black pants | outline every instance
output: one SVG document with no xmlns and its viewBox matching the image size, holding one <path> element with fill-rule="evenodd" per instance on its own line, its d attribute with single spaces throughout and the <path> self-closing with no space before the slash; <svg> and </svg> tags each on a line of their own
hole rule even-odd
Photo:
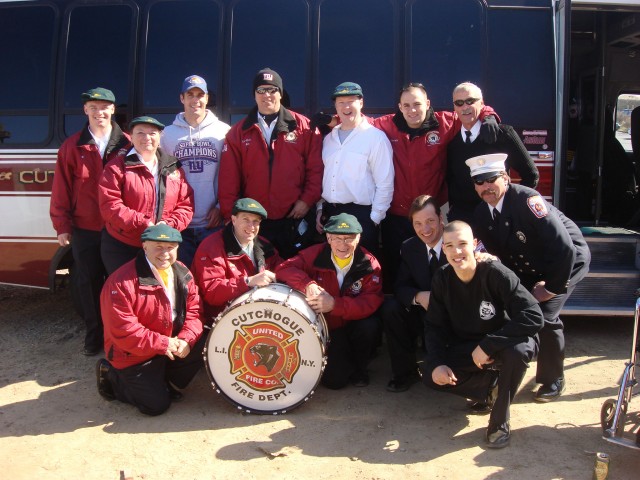
<svg viewBox="0 0 640 480">
<path fill-rule="evenodd" d="M 479 401 L 484 401 L 487 397 L 491 380 L 495 372 L 478 368 L 473 362 L 471 354 L 478 344 L 477 342 L 466 342 L 453 345 L 447 349 L 444 364 L 450 367 L 457 379 L 457 385 L 439 385 L 434 383 L 432 379 L 432 371 L 423 371 L 423 381 L 426 386 L 435 390 L 446 392 Z M 538 346 L 535 340 L 529 336 L 527 341 L 505 348 L 494 355 L 495 366 L 499 368 L 498 385 L 498 395 L 490 416 L 490 423 L 497 425 L 507 422 L 510 418 L 509 413 L 510 405 L 524 377 L 530 361 L 535 357 L 538 350 Z"/>
<path fill-rule="evenodd" d="M 559 315 L 565 303 L 573 291 L 576 286 L 571 286 L 565 294 L 557 295 L 549 300 L 540 304 L 544 319 L 544 324 L 542 329 L 538 334 L 540 341 L 540 350 L 537 361 L 536 382 L 543 384 L 551 384 L 564 374 L 563 370 L 565 355 L 565 343 L 563 329 L 564 327 Z"/>
<path fill-rule="evenodd" d="M 409 238 L 416 234 L 411 223 L 407 217 L 387 214 L 381 225 L 381 231 L 383 250 L 382 260 L 385 284 L 391 292 L 396 280 L 397 272 L 401 259 L 400 252 L 402 243 Z"/>
<path fill-rule="evenodd" d="M 86 326 L 86 331 L 84 343 L 85 348 L 89 350 L 103 349 L 103 325 L 100 310 L 100 295 L 106 276 L 106 271 L 101 258 L 101 232 L 75 228 L 73 231 L 71 245 L 74 262 L 74 286 L 82 311 L 82 316 Z"/>
<path fill-rule="evenodd" d="M 366 374 L 368 365 L 375 348 L 380 326 L 379 318 L 373 316 L 362 319 L 350 321 L 344 326 L 330 331 L 330 341 L 327 353 L 327 363 L 321 381 L 326 388 L 339 389 L 344 387 L 348 384 L 352 374 Z"/>
<path fill-rule="evenodd" d="M 122 369 L 110 368 L 107 378 L 112 385 L 116 398 L 120 401 L 134 405 L 143 414 L 154 416 L 164 413 L 169 407 L 171 402 L 167 382 L 171 382 L 177 388 L 185 388 L 203 365 L 202 351 L 206 342 L 206 332 L 201 337 L 187 356 L 183 359 L 177 358 L 170 360 L 166 355 L 158 355 L 145 362 Z"/>
<path fill-rule="evenodd" d="M 426 311 L 420 306 L 413 306 L 409 311 L 394 298 L 386 298 L 380 311 L 384 332 L 386 336 L 393 378 L 405 377 L 416 371 L 417 364 L 416 355 L 416 339 L 424 336 L 424 322 L 423 318 Z"/>
<path fill-rule="evenodd" d="M 110 275 L 116 270 L 129 261 L 135 258 L 142 247 L 137 247 L 126 244 L 118 240 L 112 236 L 103 228 L 101 239 L 101 256 L 107 272 Z"/>
<path fill-rule="evenodd" d="M 327 220 L 331 217 L 343 213 L 354 215 L 362 227 L 362 231 L 359 244 L 371 253 L 374 257 L 378 258 L 379 254 L 379 227 L 370 219 L 371 209 L 371 205 L 360 205 L 352 203 L 342 204 L 333 204 L 325 202 L 323 206 L 323 215 Z"/>
</svg>

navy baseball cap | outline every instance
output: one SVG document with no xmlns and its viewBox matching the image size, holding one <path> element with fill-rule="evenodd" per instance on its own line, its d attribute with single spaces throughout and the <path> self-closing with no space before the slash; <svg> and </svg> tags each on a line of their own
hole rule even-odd
<svg viewBox="0 0 640 480">
<path fill-rule="evenodd" d="M 197 75 L 190 75 L 184 79 L 181 90 L 181 93 L 184 93 L 193 88 L 199 88 L 206 94 L 208 94 L 207 84 L 205 80 L 201 77 Z"/>
</svg>

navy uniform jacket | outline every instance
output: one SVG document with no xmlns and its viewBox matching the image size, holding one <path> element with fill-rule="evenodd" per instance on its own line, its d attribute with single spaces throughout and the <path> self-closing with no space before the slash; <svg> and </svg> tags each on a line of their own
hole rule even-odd
<svg viewBox="0 0 640 480">
<path fill-rule="evenodd" d="M 568 288 L 578 283 L 588 272 L 590 260 L 590 251 L 577 225 L 556 208 L 545 201 L 537 191 L 520 185 L 510 184 L 505 195 L 499 224 L 495 226 L 488 204 L 484 201 L 475 208 L 475 234 L 482 241 L 488 252 L 495 255 L 518 276 L 524 285 L 530 290 L 537 281 L 545 281 L 545 288 L 556 294 L 565 294 Z"/>
<path fill-rule="evenodd" d="M 506 348 L 528 340 L 539 332 L 543 324 L 543 316 L 538 303 L 522 284 L 514 273 L 498 262 L 487 261 L 478 263 L 474 277 L 467 283 L 460 280 L 451 266 L 447 266 L 437 271 L 434 277 L 427 318 L 425 325 L 426 371 L 432 372 L 437 366 L 446 364 L 446 351 L 448 347 L 461 343 L 476 342 L 486 354 L 492 357 L 498 352 Z"/>
<path fill-rule="evenodd" d="M 412 305 L 413 300 L 419 291 L 431 291 L 431 275 L 429 267 L 429 255 L 427 246 L 419 237 L 415 236 L 404 241 L 401 247 L 401 257 L 395 284 L 395 297 L 405 308 L 409 309 Z M 439 260 L 439 266 L 447 264 L 446 256 L 441 250 Z"/>
</svg>

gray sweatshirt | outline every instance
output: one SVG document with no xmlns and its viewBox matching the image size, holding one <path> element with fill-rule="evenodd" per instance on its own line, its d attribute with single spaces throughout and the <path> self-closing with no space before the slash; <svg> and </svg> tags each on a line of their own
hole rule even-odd
<svg viewBox="0 0 640 480">
<path fill-rule="evenodd" d="M 207 110 L 205 118 L 201 124 L 194 128 L 187 123 L 184 117 L 184 113 L 177 114 L 173 124 L 165 128 L 162 134 L 160 145 L 162 149 L 180 160 L 188 182 L 194 191 L 194 215 L 189 227 L 207 227 L 207 215 L 212 206 L 217 206 L 218 176 L 220 158 L 225 135 L 231 127 L 218 119 L 211 111 Z"/>
</svg>

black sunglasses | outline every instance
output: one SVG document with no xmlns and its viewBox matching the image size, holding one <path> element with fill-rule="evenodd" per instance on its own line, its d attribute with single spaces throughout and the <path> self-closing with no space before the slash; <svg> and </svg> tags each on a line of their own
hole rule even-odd
<svg viewBox="0 0 640 480">
<path fill-rule="evenodd" d="M 455 106 L 461 107 L 465 104 L 467 105 L 471 105 L 475 103 L 481 99 L 477 98 L 473 98 L 471 97 L 464 100 L 456 100 L 453 102 Z"/>
<path fill-rule="evenodd" d="M 258 94 L 272 94 L 272 95 L 278 92 L 279 92 L 279 88 L 275 87 L 259 87 L 254 91 Z"/>
<path fill-rule="evenodd" d="M 490 183 L 492 184 L 496 182 L 502 175 L 501 174 L 482 180 L 474 180 L 474 183 L 479 186 L 483 185 L 485 183 Z"/>
</svg>

